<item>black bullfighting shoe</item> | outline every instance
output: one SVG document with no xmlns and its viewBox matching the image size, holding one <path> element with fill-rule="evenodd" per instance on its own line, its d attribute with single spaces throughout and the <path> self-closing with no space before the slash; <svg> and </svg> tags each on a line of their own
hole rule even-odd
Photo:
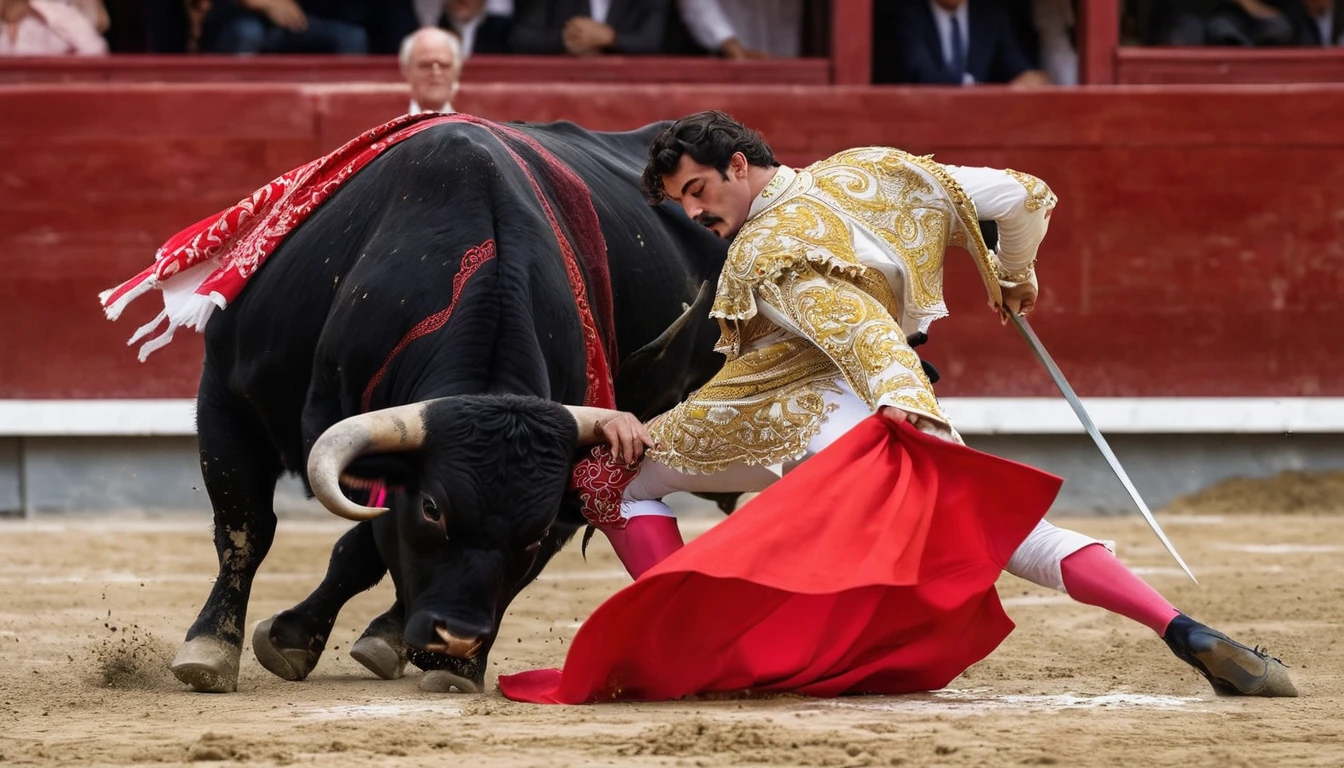
<svg viewBox="0 0 1344 768">
<path fill-rule="evenodd" d="M 1298 693 L 1281 661 L 1259 649 L 1248 647 L 1231 639 L 1226 635 L 1179 613 L 1169 624 L 1163 638 L 1176 656 L 1193 667 L 1207 679 L 1219 695 L 1235 695 L 1281 697 L 1296 697 Z"/>
</svg>

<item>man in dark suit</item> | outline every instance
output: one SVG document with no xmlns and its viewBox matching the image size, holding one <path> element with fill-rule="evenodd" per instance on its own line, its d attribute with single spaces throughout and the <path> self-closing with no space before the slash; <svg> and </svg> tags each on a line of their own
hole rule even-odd
<svg viewBox="0 0 1344 768">
<path fill-rule="evenodd" d="M 669 10 L 669 0 L 518 0 L 510 42 L 513 53 L 548 55 L 552 54 L 593 55 L 605 53 L 650 54 L 660 52 Z"/>
<path fill-rule="evenodd" d="M 437 26 L 454 32 L 461 38 L 464 57 L 469 57 L 474 54 L 500 54 L 510 52 L 509 39 L 512 23 L 511 15 L 497 11 L 498 3 L 488 3 L 483 0 L 445 0 L 441 16 L 437 21 Z"/>
<path fill-rule="evenodd" d="M 1035 67 L 1019 41 L 1013 22 L 1004 6 L 997 0 L 893 0 L 875 4 L 874 82 L 967 85 L 986 83 L 1009 83 L 1017 85 L 1040 85 L 1049 83 L 1048 77 Z"/>
<path fill-rule="evenodd" d="M 1294 30 L 1293 45 L 1302 46 L 1320 46 L 1331 47 L 1344 45 L 1344 16 L 1335 0 L 1273 0 L 1273 4 L 1281 9 L 1287 17 Z"/>
</svg>

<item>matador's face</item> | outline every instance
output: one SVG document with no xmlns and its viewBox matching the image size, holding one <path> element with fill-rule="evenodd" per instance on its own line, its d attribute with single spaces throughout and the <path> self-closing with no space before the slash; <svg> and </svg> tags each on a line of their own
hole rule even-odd
<svg viewBox="0 0 1344 768">
<path fill-rule="evenodd" d="M 744 155 L 739 151 L 732 156 L 726 169 L 722 172 L 713 166 L 700 164 L 691 158 L 689 154 L 684 154 L 674 172 L 663 177 L 663 185 L 667 198 L 681 205 L 689 217 L 706 227 L 723 239 L 732 239 L 745 223 L 753 197 L 748 180 L 748 164 Z"/>
</svg>

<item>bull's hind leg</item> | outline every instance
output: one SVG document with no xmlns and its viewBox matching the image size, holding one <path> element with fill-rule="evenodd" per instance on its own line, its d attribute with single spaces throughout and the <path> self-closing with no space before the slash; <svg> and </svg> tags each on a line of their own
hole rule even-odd
<svg viewBox="0 0 1344 768">
<path fill-rule="evenodd" d="M 219 566 L 216 582 L 171 666 L 174 675 L 197 691 L 230 692 L 236 690 L 246 609 L 255 573 L 272 545 L 276 522 L 272 499 L 281 468 L 280 458 L 251 410 L 214 381 L 207 365 L 198 397 L 197 412 L 201 469 L 214 512 L 214 540 Z"/>
<path fill-rule="evenodd" d="M 258 624 L 253 634 L 253 649 L 259 662 L 269 671 L 286 680 L 304 680 L 317 664 L 329 638 L 330 632 L 340 610 L 354 596 L 376 585 L 387 571 L 374 542 L 371 522 L 362 522 L 340 537 L 334 547 L 326 574 L 320 584 L 304 601 Z M 398 625 L 396 632 L 399 639 L 401 630 Z"/>
</svg>

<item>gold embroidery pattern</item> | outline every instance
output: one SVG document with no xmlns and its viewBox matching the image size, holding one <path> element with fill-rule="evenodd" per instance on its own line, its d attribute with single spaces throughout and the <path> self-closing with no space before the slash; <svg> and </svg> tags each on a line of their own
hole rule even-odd
<svg viewBox="0 0 1344 768">
<path fill-rule="evenodd" d="M 811 262 L 829 271 L 856 274 L 864 270 L 854 253 L 851 233 L 845 221 L 838 213 L 806 195 L 797 195 L 776 204 L 753 219 L 741 230 L 730 247 L 726 263 L 720 276 L 711 315 L 726 320 L 747 320 L 758 314 L 752 287 L 778 279 L 787 272 L 800 269 Z M 733 342 L 726 333 L 719 345 L 719 350 L 732 349 L 731 355 L 740 349 L 740 342 Z M 795 188 L 809 186 L 804 180 L 794 184 Z"/>
<path fill-rule="evenodd" d="M 1002 290 L 998 282 L 997 266 L 990 255 L 990 251 L 980 231 L 978 213 L 973 201 L 942 165 L 932 160 L 931 156 L 917 156 L 891 149 L 905 160 L 923 169 L 940 183 L 951 199 L 962 224 L 952 239 L 952 244 L 966 249 L 975 259 L 991 303 L 995 306 L 1002 305 Z"/>
<path fill-rule="evenodd" d="M 768 199 L 772 197 L 782 190 L 785 185 L 785 175 L 777 172 L 776 174 L 761 192 L 760 195 L 762 199 Z"/>
<path fill-rule="evenodd" d="M 923 374 L 916 354 L 908 347 L 904 335 L 881 303 L 855 285 L 840 279 L 829 279 L 812 267 L 804 273 L 793 273 L 760 288 L 762 298 L 783 314 L 839 368 L 855 392 L 872 408 L 887 404 L 922 413 L 941 421 L 947 421 L 932 393 L 931 385 Z"/>
<path fill-rule="evenodd" d="M 649 452 L 654 460 L 685 473 L 713 473 L 736 463 L 766 466 L 802 456 L 809 442 L 820 431 L 828 412 L 823 393 L 840 391 L 835 382 L 839 376 L 832 362 L 814 346 L 802 338 L 791 338 L 754 350 L 726 364 L 712 380 L 686 400 L 649 423 L 649 432 L 660 448 Z"/>
<path fill-rule="evenodd" d="M 1028 195 L 1024 205 L 1027 211 L 1034 212 L 1043 208 L 1048 209 L 1054 208 L 1057 203 L 1057 198 L 1047 184 L 1039 178 L 1011 169 L 1005 169 L 1005 172 L 1019 182 L 1026 190 Z"/>
<path fill-rule="evenodd" d="M 1033 258 L 1026 268 L 1015 272 L 1000 274 L 1000 282 L 1012 285 L 1016 285 L 1029 282 L 1033 276 L 1036 259 Z"/>
<path fill-rule="evenodd" d="M 944 254 L 949 242 L 953 212 L 948 197 L 915 166 L 893 157 L 889 150 L 876 155 L 877 150 L 865 149 L 845 152 L 830 159 L 825 166 L 814 171 L 816 195 L 826 203 L 850 217 L 891 248 L 905 265 L 909 276 L 910 298 L 921 315 L 943 311 L 943 277 Z"/>
<path fill-rule="evenodd" d="M 848 150 L 799 171 L 784 196 L 744 226 L 730 249 L 711 314 L 726 319 L 747 319 L 757 314 L 751 287 L 809 262 L 851 276 L 863 271 L 853 252 L 852 236 L 847 220 L 872 232 L 891 246 L 905 261 L 913 300 L 922 314 L 941 314 L 943 254 L 948 244 L 964 248 L 974 256 L 991 303 L 1000 304 L 1003 298 L 996 266 L 981 235 L 974 203 L 940 163 L 895 149 L 872 147 Z M 954 215 L 962 226 L 950 226 Z"/>
</svg>

